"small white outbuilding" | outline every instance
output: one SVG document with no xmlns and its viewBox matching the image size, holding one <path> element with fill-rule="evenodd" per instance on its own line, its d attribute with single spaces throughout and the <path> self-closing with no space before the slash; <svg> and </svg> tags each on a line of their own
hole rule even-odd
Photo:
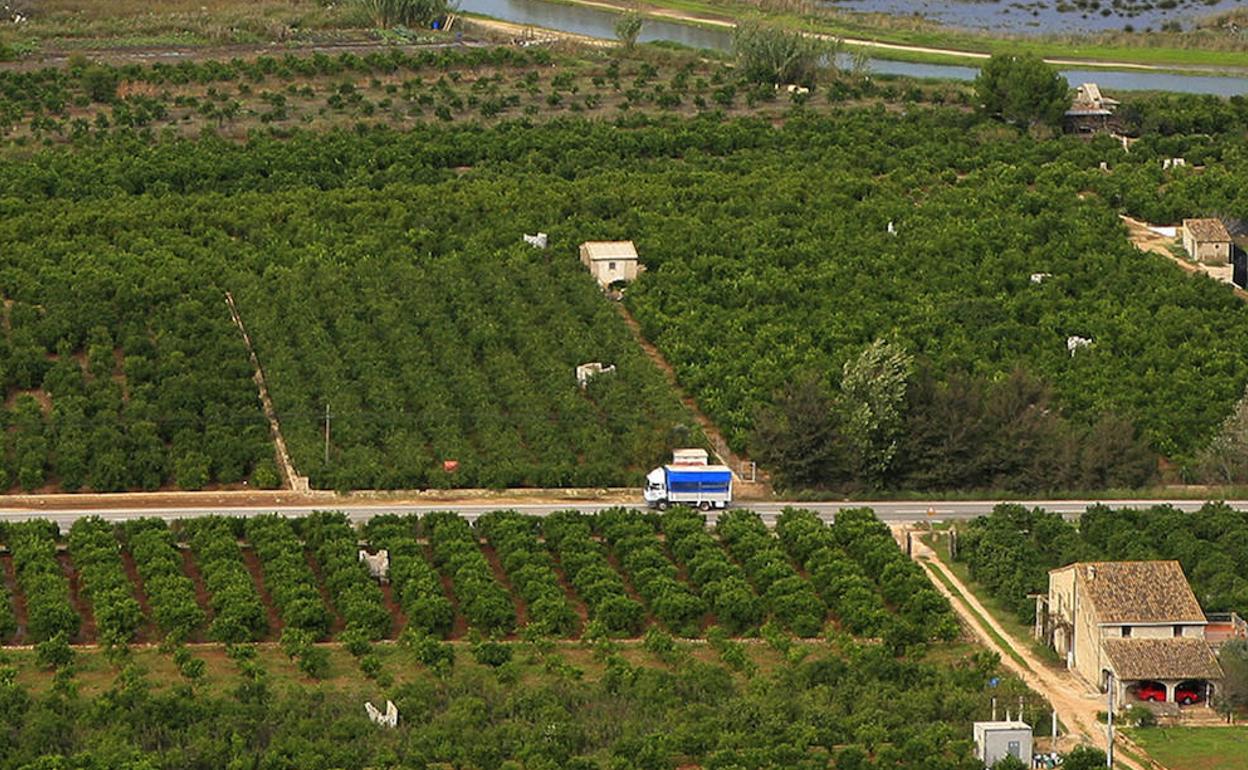
<svg viewBox="0 0 1248 770">
<path fill-rule="evenodd" d="M 1022 721 L 1012 720 L 1010 721 L 993 721 L 975 722 L 973 726 L 976 757 L 987 767 L 991 767 L 1004 756 L 1012 756 L 1019 759 L 1027 766 L 1031 766 L 1033 753 L 1032 728 Z"/>
<path fill-rule="evenodd" d="M 640 271 L 637 251 L 632 241 L 586 241 L 579 246 L 580 259 L 601 286 L 605 288 L 618 281 L 631 281 L 636 279 Z"/>
</svg>

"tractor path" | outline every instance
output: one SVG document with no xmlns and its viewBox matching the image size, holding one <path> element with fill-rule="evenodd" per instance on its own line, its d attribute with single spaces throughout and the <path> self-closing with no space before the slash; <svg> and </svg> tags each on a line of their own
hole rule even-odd
<svg viewBox="0 0 1248 770">
<path fill-rule="evenodd" d="M 754 498 L 771 496 L 771 486 L 764 473 L 760 469 L 755 482 L 741 480 L 740 473 L 750 462 L 748 458 L 733 451 L 719 429 L 708 416 L 704 414 L 692 396 L 681 387 L 674 369 L 655 345 L 646 339 L 638 322 L 621 302 L 613 303 L 641 348 L 662 373 L 683 404 L 692 414 L 720 460 L 731 468 L 734 478 L 734 496 Z"/>
</svg>

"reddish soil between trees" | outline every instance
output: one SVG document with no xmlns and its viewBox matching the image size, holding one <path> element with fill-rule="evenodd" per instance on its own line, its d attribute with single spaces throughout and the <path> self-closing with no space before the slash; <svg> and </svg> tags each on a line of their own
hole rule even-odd
<svg viewBox="0 0 1248 770">
<path fill-rule="evenodd" d="M 582 635 L 589 621 L 589 611 L 587 606 L 573 587 L 557 556 L 552 553 L 551 557 L 556 575 L 569 603 L 578 616 L 578 624 L 569 637 L 575 639 Z"/>
<path fill-rule="evenodd" d="M 407 617 L 402 608 L 392 586 L 388 581 L 380 585 L 384 604 L 392 619 L 391 627 L 385 638 L 392 639 L 397 639 L 407 624 Z"/>
<path fill-rule="evenodd" d="M 24 644 L 27 640 L 27 612 L 25 595 L 18 589 L 15 570 L 11 553 L 5 552 L 0 558 L 3 568 L 3 579 L 11 599 L 16 625 L 16 630 L 9 642 L 13 644 Z"/>
<path fill-rule="evenodd" d="M 643 632 L 651 626 L 662 626 L 651 612 L 648 604 L 636 589 L 632 583 L 614 551 L 604 543 L 603 547 L 609 564 L 621 578 L 628 596 L 642 605 L 646 612 L 644 621 L 639 631 Z"/>
<path fill-rule="evenodd" d="M 522 629 L 528 625 L 528 613 L 527 604 L 511 583 L 493 546 L 485 542 L 480 542 L 479 546 L 491 568 L 496 579 L 508 592 L 513 602 L 517 619 L 516 630 Z M 505 638 L 510 640 L 518 637 L 514 631 Z"/>
<path fill-rule="evenodd" d="M 202 642 L 205 638 L 205 628 L 210 625 L 214 617 L 210 594 L 207 588 L 203 577 L 194 558 L 193 552 L 188 548 L 179 548 L 183 564 L 183 572 L 191 579 L 194 589 L 197 603 L 205 614 L 205 624 L 191 635 L 191 642 Z"/>
<path fill-rule="evenodd" d="M 95 621 L 90 603 L 81 592 L 80 578 L 67 550 L 58 550 L 56 557 L 69 584 L 70 596 L 70 602 L 81 619 L 79 631 L 72 641 L 77 644 L 88 644 L 96 641 L 96 626 Z"/>
<path fill-rule="evenodd" d="M 248 545 L 241 548 L 244 561 L 260 597 L 266 613 L 269 627 L 268 639 L 274 641 L 280 638 L 283 624 L 273 600 L 264 583 L 263 576 L 263 570 L 258 556 L 252 547 Z"/>
<path fill-rule="evenodd" d="M 458 640 L 466 637 L 468 630 L 467 620 L 460 609 L 458 598 L 455 594 L 451 580 L 443 571 L 436 568 L 431 546 L 425 541 L 422 545 L 425 558 L 433 566 L 439 577 L 443 592 L 451 603 L 454 611 L 454 619 L 448 638 L 450 640 Z"/>
<path fill-rule="evenodd" d="M 330 619 L 329 638 L 337 638 L 345 627 L 345 621 L 334 604 L 324 579 L 324 574 L 315 556 L 309 551 L 305 550 L 305 558 L 314 575 L 317 588 Z"/>
<path fill-rule="evenodd" d="M 144 621 L 137 630 L 135 641 L 141 643 L 145 643 L 158 641 L 162 635 L 155 623 L 149 599 L 146 595 L 143 582 L 132 554 L 126 549 L 122 549 L 120 555 L 124 570 L 131 583 L 134 596 L 140 607 Z"/>
</svg>

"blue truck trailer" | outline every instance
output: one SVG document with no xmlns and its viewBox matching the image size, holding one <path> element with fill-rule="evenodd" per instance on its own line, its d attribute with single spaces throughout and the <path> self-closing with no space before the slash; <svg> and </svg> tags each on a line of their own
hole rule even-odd
<svg viewBox="0 0 1248 770">
<path fill-rule="evenodd" d="M 732 499 L 732 471 L 725 465 L 700 465 L 668 464 L 652 470 L 647 476 L 643 497 L 649 507 L 665 510 L 671 505 L 685 505 L 703 510 L 726 508 Z"/>
</svg>

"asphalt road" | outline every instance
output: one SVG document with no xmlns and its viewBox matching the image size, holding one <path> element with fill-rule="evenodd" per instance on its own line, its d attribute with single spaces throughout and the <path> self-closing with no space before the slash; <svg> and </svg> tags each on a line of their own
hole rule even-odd
<svg viewBox="0 0 1248 770">
<path fill-rule="evenodd" d="M 54 521 L 67 530 L 77 518 L 90 515 L 99 515 L 106 519 L 116 521 L 155 516 L 170 520 L 216 515 L 253 516 L 274 513 L 295 517 L 326 509 L 344 511 L 352 521 L 363 521 L 377 515 L 425 513 L 443 510 L 455 510 L 471 521 L 490 511 L 506 507 L 531 515 L 544 516 L 556 511 L 574 509 L 589 514 L 618 504 L 612 503 L 538 503 L 507 506 L 495 503 L 469 504 L 378 504 L 273 506 L 265 507 L 173 507 L 153 508 L 47 509 L 37 510 L 0 508 L 0 520 L 15 521 L 46 519 Z M 938 522 L 970 519 L 989 513 L 1001 501 L 985 500 L 981 501 L 915 501 L 806 503 L 792 502 L 747 502 L 735 504 L 735 508 L 757 511 L 769 526 L 786 506 L 813 509 L 829 522 L 840 509 L 870 506 L 882 521 L 900 523 L 925 521 Z M 1068 518 L 1075 518 L 1089 506 L 1099 502 L 1114 507 L 1148 507 L 1159 504 L 1167 504 L 1184 511 L 1194 511 L 1204 504 L 1199 500 L 1062 500 L 1058 501 L 1024 501 L 1025 505 L 1061 513 Z M 1248 510 L 1248 500 L 1226 501 L 1238 510 Z M 706 514 L 712 524 L 716 518 L 716 511 Z"/>
</svg>

